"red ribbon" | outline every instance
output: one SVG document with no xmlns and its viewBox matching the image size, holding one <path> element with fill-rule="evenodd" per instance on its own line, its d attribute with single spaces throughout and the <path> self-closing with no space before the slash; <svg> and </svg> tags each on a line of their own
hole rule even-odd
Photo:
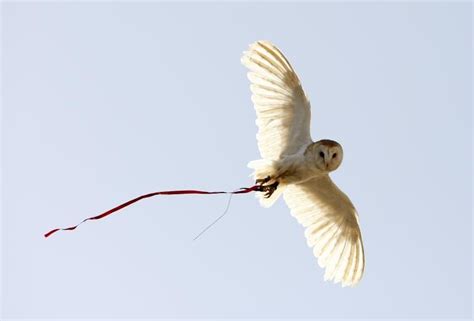
<svg viewBox="0 0 474 321">
<path fill-rule="evenodd" d="M 78 224 L 70 227 L 64 228 L 57 228 L 48 232 L 43 236 L 46 238 L 59 231 L 70 231 L 75 230 L 78 226 L 87 221 L 92 220 L 98 220 L 110 215 L 130 205 L 143 199 L 153 197 L 159 195 L 171 195 L 194 194 L 244 194 L 256 191 L 261 191 L 261 185 L 255 185 L 251 187 L 243 188 L 239 190 L 231 192 L 219 191 L 213 191 L 191 190 L 183 190 L 161 191 L 142 195 L 117 206 L 101 214 L 91 217 L 85 219 Z"/>
</svg>

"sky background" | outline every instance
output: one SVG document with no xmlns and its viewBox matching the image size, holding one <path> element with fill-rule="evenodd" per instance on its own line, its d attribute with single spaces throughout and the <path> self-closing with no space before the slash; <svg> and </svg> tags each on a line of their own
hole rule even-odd
<svg viewBox="0 0 474 321">
<path fill-rule="evenodd" d="M 68 3 L 2 3 L 2 311 L 4 318 L 174 318 L 179 317 L 282 318 L 470 318 L 472 301 L 472 236 L 471 199 L 472 193 L 471 4 L 467 3 L 338 3 L 262 4 Z M 258 158 L 255 119 L 246 72 L 239 60 L 248 43 L 265 38 L 277 44 L 293 64 L 312 103 L 312 138 L 331 138 L 343 144 L 345 160 L 331 177 L 351 198 L 359 212 L 366 254 L 366 273 L 360 285 L 351 289 L 323 282 L 323 274 L 304 239 L 303 231 L 281 200 L 271 209 L 262 209 L 252 195 L 234 196 L 229 214 L 196 242 L 191 239 L 225 209 L 227 196 L 172 196 L 146 200 L 102 221 L 88 222 L 74 232 L 63 232 L 45 240 L 42 235 L 51 228 L 71 225 L 135 196 L 152 191 L 188 188 L 230 190 L 252 184 L 246 162 Z"/>
</svg>

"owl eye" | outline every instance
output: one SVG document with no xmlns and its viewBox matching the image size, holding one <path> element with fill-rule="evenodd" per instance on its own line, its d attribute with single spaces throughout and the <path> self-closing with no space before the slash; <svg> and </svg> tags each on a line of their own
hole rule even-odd
<svg viewBox="0 0 474 321">
<path fill-rule="evenodd" d="M 337 155 L 337 153 L 334 153 L 332 157 L 333 158 L 335 158 Z"/>
<path fill-rule="evenodd" d="M 320 157 L 324 158 L 324 154 L 325 153 L 321 152 L 319 154 Z"/>
</svg>

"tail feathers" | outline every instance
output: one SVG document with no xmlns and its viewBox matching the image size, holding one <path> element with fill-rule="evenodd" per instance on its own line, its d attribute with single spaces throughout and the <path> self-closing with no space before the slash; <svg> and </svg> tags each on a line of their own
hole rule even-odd
<svg viewBox="0 0 474 321">
<path fill-rule="evenodd" d="M 264 159 L 258 159 L 260 160 L 255 160 L 248 163 L 248 167 L 254 170 L 252 174 L 255 180 L 259 179 L 263 179 L 269 176 L 274 177 L 277 171 L 277 162 L 275 161 Z M 272 206 L 282 193 L 286 187 L 280 183 L 278 187 L 274 192 L 270 198 L 265 198 L 263 193 L 256 193 L 256 197 L 258 198 L 261 205 L 267 208 Z"/>
</svg>

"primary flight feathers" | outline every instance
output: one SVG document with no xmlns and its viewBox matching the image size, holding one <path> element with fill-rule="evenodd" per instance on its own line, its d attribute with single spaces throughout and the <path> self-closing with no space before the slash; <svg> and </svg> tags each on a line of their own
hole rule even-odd
<svg viewBox="0 0 474 321">
<path fill-rule="evenodd" d="M 277 159 L 284 155 L 290 155 L 295 153 L 303 146 L 312 142 L 310 134 L 310 122 L 311 114 L 309 101 L 306 97 L 297 75 L 287 60 L 277 48 L 268 42 L 260 41 L 251 45 L 249 51 L 245 52 L 242 58 L 242 62 L 250 71 L 247 76 L 251 82 L 252 99 L 257 115 L 257 125 L 259 129 L 257 136 L 259 149 L 263 158 L 272 159 Z"/>
</svg>

